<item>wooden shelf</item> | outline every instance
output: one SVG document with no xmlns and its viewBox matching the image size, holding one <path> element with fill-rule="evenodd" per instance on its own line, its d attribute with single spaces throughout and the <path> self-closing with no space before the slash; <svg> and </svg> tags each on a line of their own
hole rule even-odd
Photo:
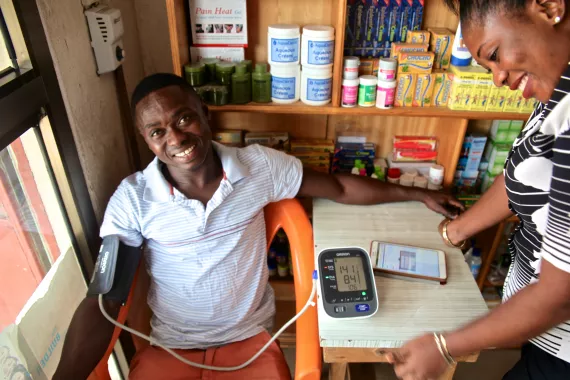
<svg viewBox="0 0 570 380">
<path fill-rule="evenodd" d="M 300 102 L 291 104 L 281 104 L 269 103 L 265 104 L 253 103 L 242 105 L 208 106 L 211 112 L 248 112 L 259 113 L 282 114 L 325 115 L 334 115 L 357 116 L 363 115 L 370 116 L 396 116 L 450 118 L 477 120 L 527 120 L 530 114 L 522 113 L 490 112 L 464 111 L 454 111 L 447 108 L 427 107 L 420 108 L 400 107 L 385 110 L 374 107 L 357 107 L 353 108 L 335 107 L 331 105 L 319 106 L 310 106 Z"/>
</svg>

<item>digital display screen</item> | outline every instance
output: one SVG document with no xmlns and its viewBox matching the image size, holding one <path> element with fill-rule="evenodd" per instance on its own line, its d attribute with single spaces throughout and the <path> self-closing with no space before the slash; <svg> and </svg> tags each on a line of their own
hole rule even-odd
<svg viewBox="0 0 570 380">
<path fill-rule="evenodd" d="M 378 263 L 378 267 L 383 269 L 432 277 L 439 277 L 439 257 L 438 252 L 433 250 L 410 247 L 388 244 L 384 244 L 380 246 L 382 252 L 381 259 Z"/>
<path fill-rule="evenodd" d="M 337 281 L 337 287 L 339 292 L 358 291 L 367 290 L 363 263 L 361 257 L 343 257 L 343 258 L 334 258 L 335 269 L 335 273 Z"/>
</svg>

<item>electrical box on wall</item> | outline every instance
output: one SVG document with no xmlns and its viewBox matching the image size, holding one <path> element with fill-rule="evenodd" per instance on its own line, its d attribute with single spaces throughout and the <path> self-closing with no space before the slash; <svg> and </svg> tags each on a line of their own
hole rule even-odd
<svg viewBox="0 0 570 380">
<path fill-rule="evenodd" d="M 91 36 L 91 44 L 95 53 L 98 74 L 102 74 L 113 71 L 122 64 L 125 58 L 125 53 L 123 49 L 122 34 L 123 36 L 123 25 L 120 10 L 104 6 L 99 6 L 85 11 Z"/>
</svg>

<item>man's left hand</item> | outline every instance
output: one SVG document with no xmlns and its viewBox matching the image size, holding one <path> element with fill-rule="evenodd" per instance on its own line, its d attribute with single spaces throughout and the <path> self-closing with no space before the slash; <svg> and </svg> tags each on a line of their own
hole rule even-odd
<svg viewBox="0 0 570 380">
<path fill-rule="evenodd" d="M 455 219 L 459 214 L 459 210 L 464 211 L 464 205 L 452 196 L 448 194 L 443 193 L 434 191 L 426 191 L 423 195 L 423 203 L 431 210 L 441 214 L 450 219 Z"/>
<path fill-rule="evenodd" d="M 435 341 L 432 333 L 415 339 L 405 344 L 397 354 L 388 354 L 387 360 L 394 365 L 395 372 L 399 379 L 406 380 L 427 380 L 439 378 L 449 367 L 439 350 Z"/>
</svg>

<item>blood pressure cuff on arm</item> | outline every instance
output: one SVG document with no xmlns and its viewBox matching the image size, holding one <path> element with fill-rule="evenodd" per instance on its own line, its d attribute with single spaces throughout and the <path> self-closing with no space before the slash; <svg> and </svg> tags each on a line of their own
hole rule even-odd
<svg viewBox="0 0 570 380">
<path fill-rule="evenodd" d="M 101 246 L 87 294 L 89 296 L 97 296 L 102 293 L 105 300 L 118 301 L 123 304 L 126 302 L 136 272 L 142 255 L 142 247 L 131 247 L 121 243 L 117 236 L 113 235 L 104 238 Z"/>
</svg>

